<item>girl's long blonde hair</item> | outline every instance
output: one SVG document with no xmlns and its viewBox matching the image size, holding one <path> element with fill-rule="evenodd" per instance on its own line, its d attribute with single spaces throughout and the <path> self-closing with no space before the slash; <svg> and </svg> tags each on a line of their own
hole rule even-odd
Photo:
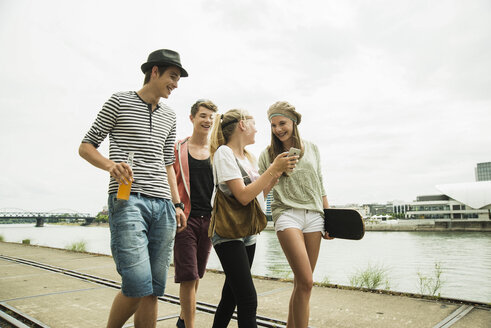
<svg viewBox="0 0 491 328">
<path fill-rule="evenodd" d="M 215 117 L 210 137 L 210 158 L 213 163 L 213 158 L 215 153 L 219 147 L 229 142 L 231 136 L 235 130 L 239 122 L 243 120 L 251 119 L 252 117 L 244 110 L 236 109 L 232 109 L 223 114 L 217 114 Z M 252 162 L 256 159 L 248 152 L 244 148 L 244 153 L 247 158 Z"/>
</svg>

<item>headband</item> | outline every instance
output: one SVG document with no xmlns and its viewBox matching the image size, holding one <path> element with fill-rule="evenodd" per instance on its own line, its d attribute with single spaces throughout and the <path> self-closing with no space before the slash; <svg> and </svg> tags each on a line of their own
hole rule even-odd
<svg viewBox="0 0 491 328">
<path fill-rule="evenodd" d="M 296 119 L 286 115 L 278 113 L 273 113 L 275 114 L 271 114 L 269 117 L 270 122 L 272 118 L 276 116 L 283 116 L 290 119 L 291 120 L 296 123 L 297 123 L 297 120 Z"/>
<path fill-rule="evenodd" d="M 221 124 L 221 128 L 223 129 L 227 126 L 231 124 L 239 122 L 237 119 L 232 119 L 232 120 L 225 123 L 223 123 Z M 223 120 L 223 113 L 221 119 Z"/>
</svg>

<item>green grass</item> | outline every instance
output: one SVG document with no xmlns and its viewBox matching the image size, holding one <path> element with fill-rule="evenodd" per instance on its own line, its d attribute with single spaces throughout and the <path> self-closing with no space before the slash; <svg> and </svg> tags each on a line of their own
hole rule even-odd
<svg viewBox="0 0 491 328">
<path fill-rule="evenodd" d="M 433 276 L 427 276 L 418 271 L 418 281 L 420 293 L 424 295 L 428 295 L 438 297 L 440 297 L 440 292 L 444 282 L 442 278 L 443 269 L 440 262 L 436 262 L 434 266 Z"/>
<path fill-rule="evenodd" d="M 273 276 L 278 278 L 281 279 L 289 280 L 293 279 L 293 272 L 291 271 L 283 271 L 279 270 L 275 272 Z"/>
<path fill-rule="evenodd" d="M 67 249 L 71 251 L 80 252 L 86 252 L 86 248 L 87 244 L 86 242 L 82 240 L 83 241 L 75 242 L 65 247 Z"/>
<path fill-rule="evenodd" d="M 353 275 L 349 277 L 350 285 L 354 287 L 357 287 L 373 289 L 382 288 L 390 291 L 390 284 L 389 280 L 388 269 L 383 266 L 379 265 L 374 265 L 368 264 L 367 268 L 363 270 L 359 270 Z"/>
<path fill-rule="evenodd" d="M 276 278 L 288 280 L 293 278 L 293 273 L 291 270 L 287 270 L 285 271 L 283 267 L 279 266 L 274 266 L 274 265 L 270 267 L 269 268 L 272 277 L 276 277 Z"/>
<path fill-rule="evenodd" d="M 29 245 L 30 245 L 31 241 L 30 239 L 23 239 L 22 242 L 22 244 Z"/>
<path fill-rule="evenodd" d="M 318 284 L 321 286 L 322 286 L 326 287 L 331 285 L 331 282 L 328 276 L 325 276 L 323 280 Z"/>
<path fill-rule="evenodd" d="M 4 236 L 2 235 L 0 235 L 0 242 L 3 242 L 4 240 Z"/>
</svg>

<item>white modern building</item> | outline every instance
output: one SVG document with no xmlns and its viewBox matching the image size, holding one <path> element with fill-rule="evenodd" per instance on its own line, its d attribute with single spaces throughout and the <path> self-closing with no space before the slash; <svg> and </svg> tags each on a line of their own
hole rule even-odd
<svg viewBox="0 0 491 328">
<path fill-rule="evenodd" d="M 491 220 L 491 181 L 480 181 L 478 182 L 439 185 L 435 187 L 443 194 L 427 196 L 418 196 L 416 201 L 408 204 L 405 217 L 409 219 L 458 219 Z"/>
</svg>

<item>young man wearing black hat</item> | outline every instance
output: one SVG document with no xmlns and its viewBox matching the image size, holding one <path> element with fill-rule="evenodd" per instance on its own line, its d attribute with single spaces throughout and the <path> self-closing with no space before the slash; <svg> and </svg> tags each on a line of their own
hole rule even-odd
<svg viewBox="0 0 491 328">
<path fill-rule="evenodd" d="M 171 50 L 161 49 L 151 53 L 141 68 L 145 75 L 144 86 L 138 91 L 121 92 L 113 94 L 103 107 L 81 144 L 79 150 L 80 155 L 93 165 L 110 173 L 109 194 L 108 204 L 112 254 L 118 271 L 122 278 L 121 292 L 117 294 L 113 302 L 107 325 L 109 327 L 121 327 L 134 314 L 135 327 L 155 327 L 157 315 L 157 296 L 163 296 L 176 232 L 186 228 L 186 217 L 183 212 L 184 207 L 180 200 L 173 166 L 174 160 L 174 145 L 176 137 L 176 116 L 173 110 L 159 100 L 168 97 L 177 86 L 180 77 L 187 77 L 189 73 L 181 66 L 179 53 Z M 131 193 L 128 200 L 117 199 L 118 185 L 131 183 Z M 97 149 L 109 133 L 110 141 L 109 158 L 104 157 Z M 132 166 L 126 163 L 133 152 Z"/>
</svg>

